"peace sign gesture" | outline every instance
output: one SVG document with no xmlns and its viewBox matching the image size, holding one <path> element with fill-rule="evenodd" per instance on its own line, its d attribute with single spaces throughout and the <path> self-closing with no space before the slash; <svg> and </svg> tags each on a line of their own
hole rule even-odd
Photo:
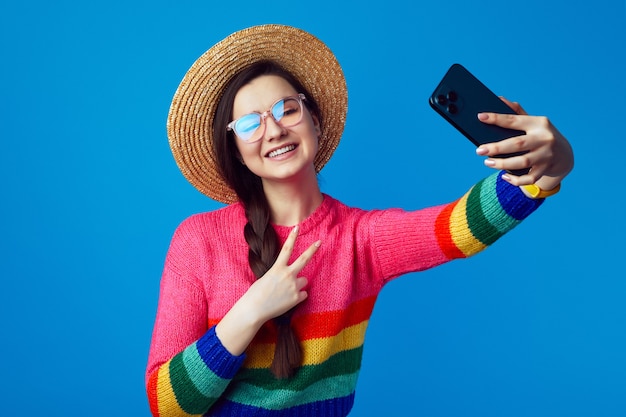
<svg viewBox="0 0 626 417">
<path fill-rule="evenodd" d="M 288 264 L 290 258 L 293 252 L 298 232 L 298 225 L 290 233 L 283 246 L 274 264 L 261 278 L 257 279 L 224 317 L 216 327 L 216 334 L 228 351 L 234 355 L 239 355 L 245 350 L 261 326 L 270 319 L 278 317 L 306 299 L 308 295 L 305 289 L 308 282 L 307 278 L 298 276 L 302 269 L 306 266 L 320 246 L 322 241 L 317 241 L 310 246 L 292 263 Z"/>
<path fill-rule="evenodd" d="M 250 302 L 255 306 L 261 319 L 267 321 L 284 313 L 307 298 L 308 294 L 304 289 L 308 282 L 307 278 L 297 276 L 308 263 L 319 247 L 321 242 L 317 241 L 308 248 L 289 266 L 288 262 L 293 252 L 299 229 L 297 225 L 289 234 L 273 266 L 250 287 L 246 295 L 250 295 Z"/>
</svg>

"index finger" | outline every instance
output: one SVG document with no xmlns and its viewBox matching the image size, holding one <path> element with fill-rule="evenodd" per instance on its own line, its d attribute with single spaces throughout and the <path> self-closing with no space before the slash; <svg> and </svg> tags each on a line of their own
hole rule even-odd
<svg viewBox="0 0 626 417">
<path fill-rule="evenodd" d="M 296 274 L 300 272 L 308 263 L 312 257 L 321 245 L 321 241 L 319 239 L 310 246 L 289 266 Z"/>
<path fill-rule="evenodd" d="M 527 131 L 531 120 L 529 116 L 516 114 L 509 114 L 486 112 L 482 112 L 477 115 L 478 119 L 482 122 L 486 124 L 496 125 L 505 128 L 523 131 Z"/>
<path fill-rule="evenodd" d="M 287 264 L 290 257 L 293 251 L 295 245 L 295 241 L 299 230 L 299 226 L 295 226 L 291 231 L 288 236 L 280 251 L 276 260 L 276 263 L 281 263 L 285 265 Z"/>
</svg>

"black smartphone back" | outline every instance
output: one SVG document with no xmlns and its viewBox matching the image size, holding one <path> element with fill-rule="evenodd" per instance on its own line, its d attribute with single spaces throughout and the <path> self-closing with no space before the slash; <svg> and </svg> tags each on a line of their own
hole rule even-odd
<svg viewBox="0 0 626 417">
<path fill-rule="evenodd" d="M 520 131 L 502 128 L 498 126 L 484 124 L 478 120 L 477 114 L 481 112 L 492 112 L 508 114 L 515 114 L 515 112 L 464 67 L 459 64 L 453 64 L 449 69 L 430 97 L 429 102 L 432 108 L 477 146 L 484 143 L 495 142 L 525 133 Z"/>
<path fill-rule="evenodd" d="M 525 134 L 525 132 L 482 123 L 476 116 L 481 112 L 492 112 L 506 114 L 516 114 L 515 112 L 479 80 L 460 64 L 453 64 L 429 98 L 429 102 L 432 108 L 477 146 L 486 143 L 495 142 L 512 137 Z M 512 173 L 519 175 L 528 172 L 528 170 L 521 170 Z M 498 155 L 498 157 L 507 157 L 522 154 L 517 154 Z"/>
</svg>

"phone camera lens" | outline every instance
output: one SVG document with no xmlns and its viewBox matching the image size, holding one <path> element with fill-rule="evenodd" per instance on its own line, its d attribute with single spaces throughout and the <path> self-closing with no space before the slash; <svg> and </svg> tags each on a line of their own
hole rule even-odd
<svg viewBox="0 0 626 417">
<path fill-rule="evenodd" d="M 444 105 L 446 105 L 447 101 L 446 97 L 442 94 L 441 94 L 437 96 L 437 103 L 443 106 Z"/>
<path fill-rule="evenodd" d="M 447 95 L 447 99 L 452 102 L 456 102 L 458 98 L 457 93 L 453 91 L 450 91 Z"/>
<path fill-rule="evenodd" d="M 452 103 L 450 103 L 447 107 L 447 111 L 451 114 L 456 114 L 458 111 L 458 109 L 456 105 Z"/>
</svg>

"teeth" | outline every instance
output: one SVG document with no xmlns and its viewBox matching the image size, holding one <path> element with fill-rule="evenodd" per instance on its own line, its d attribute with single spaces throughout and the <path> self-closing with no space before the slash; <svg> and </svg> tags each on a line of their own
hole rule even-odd
<svg viewBox="0 0 626 417">
<path fill-rule="evenodd" d="M 295 145 L 289 145 L 284 147 L 273 151 L 268 154 L 269 157 L 272 158 L 290 151 L 294 149 L 295 149 Z"/>
</svg>

